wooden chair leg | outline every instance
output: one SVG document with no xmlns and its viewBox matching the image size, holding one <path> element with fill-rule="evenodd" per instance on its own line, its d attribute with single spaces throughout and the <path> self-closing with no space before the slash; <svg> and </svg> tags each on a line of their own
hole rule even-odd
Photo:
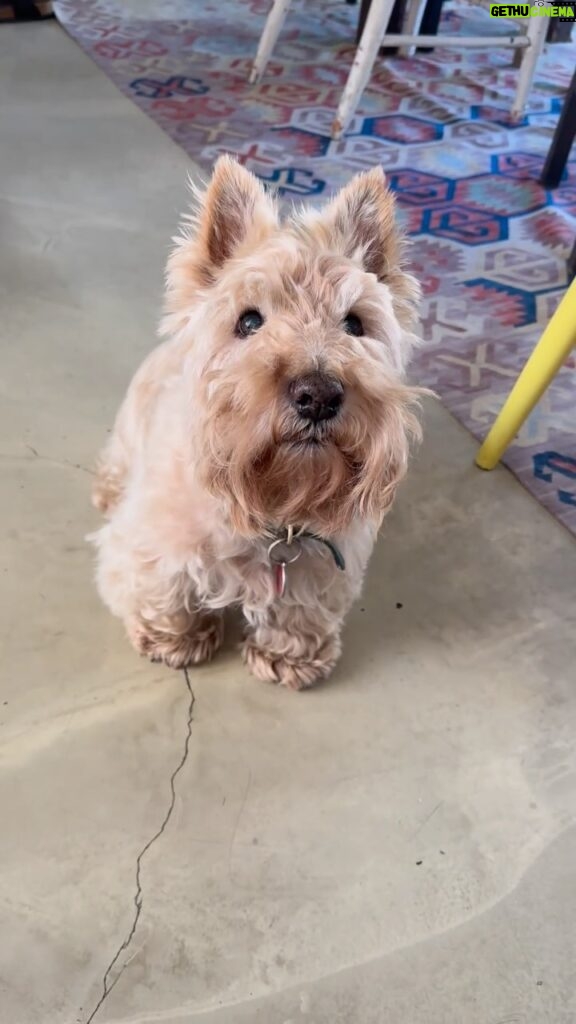
<svg viewBox="0 0 576 1024">
<path fill-rule="evenodd" d="M 249 78 L 251 84 L 257 82 L 264 72 L 282 28 L 292 0 L 275 0 L 268 16 L 258 47 L 257 53 L 253 63 Z"/>
<path fill-rule="evenodd" d="M 389 33 L 398 33 L 402 31 L 402 25 L 404 20 L 406 4 L 411 0 L 395 0 L 395 1 L 386 31 Z M 360 43 L 361 38 L 371 5 L 371 0 L 361 0 L 360 12 L 358 22 L 356 36 L 356 44 Z M 398 48 L 388 47 L 381 47 L 379 51 L 380 56 L 394 55 L 398 53 Z"/>
<path fill-rule="evenodd" d="M 422 34 L 421 27 L 425 10 L 429 3 L 429 0 L 410 0 L 407 9 L 401 31 L 403 34 L 412 36 Z M 402 46 L 398 51 L 401 56 L 408 57 L 414 53 L 415 46 Z"/>
<path fill-rule="evenodd" d="M 511 112 L 512 120 L 519 120 L 523 115 L 538 60 L 544 46 L 547 28 L 547 17 L 532 17 L 528 20 L 527 35 L 531 44 L 522 50 L 522 59 L 519 70 L 516 93 Z"/>
<path fill-rule="evenodd" d="M 395 0 L 372 0 L 369 12 L 360 43 L 357 48 L 355 58 L 332 127 L 332 138 L 339 139 L 346 129 L 357 107 L 360 96 L 370 77 L 380 44 L 390 19 Z"/>
</svg>

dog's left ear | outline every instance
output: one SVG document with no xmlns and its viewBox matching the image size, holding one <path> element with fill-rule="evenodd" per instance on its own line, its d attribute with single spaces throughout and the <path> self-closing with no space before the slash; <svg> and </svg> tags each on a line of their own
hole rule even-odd
<svg viewBox="0 0 576 1024">
<path fill-rule="evenodd" d="M 401 260 L 401 240 L 395 224 L 395 199 L 387 185 L 384 173 L 379 166 L 369 171 L 356 175 L 327 206 L 320 218 L 320 223 L 328 235 L 328 244 L 345 255 L 362 263 L 366 271 L 374 274 L 381 280 L 385 280 L 390 270 L 398 267 Z"/>
</svg>

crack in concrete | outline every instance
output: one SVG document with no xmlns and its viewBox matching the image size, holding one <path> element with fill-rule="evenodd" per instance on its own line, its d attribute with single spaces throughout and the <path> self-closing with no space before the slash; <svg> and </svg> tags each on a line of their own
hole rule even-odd
<svg viewBox="0 0 576 1024">
<path fill-rule="evenodd" d="M 33 457 L 29 457 L 15 453 L 0 452 L 0 459 L 9 462 L 19 462 L 31 464 L 37 462 L 45 462 L 63 468 L 72 468 L 83 472 L 92 476 L 96 476 L 96 471 L 93 469 L 67 459 L 61 459 L 41 454 L 32 445 L 26 444 L 25 446 L 30 452 Z"/>
<path fill-rule="evenodd" d="M 90 1024 L 94 1019 L 122 975 L 124 970 L 130 961 L 124 961 L 114 979 L 110 982 L 110 976 L 120 957 L 129 948 L 136 931 L 144 902 L 141 878 L 141 867 L 143 858 L 164 832 L 171 818 L 175 806 L 176 796 L 175 781 L 187 761 L 192 731 L 193 714 L 195 702 L 195 696 L 191 686 L 188 670 L 184 668 L 183 673 L 189 696 L 186 728 L 187 728 L 182 755 L 170 778 L 170 803 L 160 826 L 143 847 L 137 857 L 135 877 L 136 889 L 133 901 L 135 910 L 133 920 L 128 933 L 105 970 L 102 981 L 102 993 L 97 1003 L 87 1019 L 85 1024 Z"/>
</svg>

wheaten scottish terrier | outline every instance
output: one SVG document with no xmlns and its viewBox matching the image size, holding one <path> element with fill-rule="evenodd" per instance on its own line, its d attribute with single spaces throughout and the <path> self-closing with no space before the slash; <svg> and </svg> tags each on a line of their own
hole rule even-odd
<svg viewBox="0 0 576 1024">
<path fill-rule="evenodd" d="M 131 383 L 99 465 L 93 501 L 108 519 L 95 536 L 98 552 L 97 583 L 104 602 L 123 621 L 135 650 L 176 668 L 211 659 L 223 639 L 223 608 L 240 605 L 247 625 L 242 654 L 255 676 L 300 690 L 329 675 L 340 655 L 343 619 L 359 591 L 377 533 L 407 467 L 410 438 L 420 433 L 413 410 L 419 394 L 404 383 L 404 369 L 416 339 L 413 332 L 420 289 L 402 267 L 402 246 L 395 223 L 394 199 L 379 168 L 358 176 L 322 210 L 299 210 L 282 222 L 275 201 L 252 174 L 226 156 L 218 161 L 206 191 L 195 195 L 195 213 L 186 222 L 167 267 L 167 313 L 161 329 L 168 339 L 148 356 Z"/>
</svg>

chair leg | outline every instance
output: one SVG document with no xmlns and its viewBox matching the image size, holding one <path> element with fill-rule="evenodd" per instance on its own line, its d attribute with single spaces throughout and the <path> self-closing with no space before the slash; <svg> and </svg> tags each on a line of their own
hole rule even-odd
<svg viewBox="0 0 576 1024">
<path fill-rule="evenodd" d="M 475 462 L 480 468 L 488 470 L 493 469 L 512 440 L 517 433 L 576 344 L 576 280 L 570 286 L 524 367 L 502 409 L 480 449 Z"/>
<path fill-rule="evenodd" d="M 443 0 L 427 0 L 419 29 L 419 33 L 424 36 L 437 35 L 439 29 L 442 11 L 442 6 Z M 416 53 L 424 53 L 433 52 L 433 49 L 426 47 L 417 47 Z"/>
<path fill-rule="evenodd" d="M 576 276 L 576 239 L 567 262 L 569 280 L 572 281 Z"/>
<path fill-rule="evenodd" d="M 360 9 L 356 32 L 356 46 L 360 43 L 365 24 L 371 7 L 371 0 L 360 0 Z"/>
<path fill-rule="evenodd" d="M 387 29 L 388 33 L 398 33 L 402 31 L 402 27 L 406 6 L 411 0 L 395 0 L 389 23 Z M 359 45 L 371 5 L 371 0 L 361 0 L 360 11 L 357 25 L 356 36 L 356 44 Z M 379 51 L 380 56 L 392 56 L 398 53 L 398 47 L 381 47 Z"/>
<path fill-rule="evenodd" d="M 407 9 L 403 25 L 401 29 L 401 34 L 412 35 L 417 35 L 419 32 L 424 13 L 428 0 L 410 0 Z M 399 55 L 406 57 L 411 56 L 415 50 L 415 46 L 404 46 L 399 49 Z"/>
<path fill-rule="evenodd" d="M 522 48 L 516 48 L 513 52 L 512 66 L 518 71 L 521 67 L 523 59 L 525 55 L 525 50 Z"/>
<path fill-rule="evenodd" d="M 545 42 L 548 18 L 541 16 L 528 18 L 527 34 L 530 45 L 522 49 L 522 58 L 519 69 L 516 93 L 511 112 L 512 120 L 518 120 L 523 116 L 528 96 L 532 83 L 537 61 L 542 51 Z"/>
<path fill-rule="evenodd" d="M 576 71 L 575 71 L 565 99 L 546 159 L 540 180 L 543 186 L 550 189 L 557 187 L 564 171 L 572 145 L 576 136 Z"/>
<path fill-rule="evenodd" d="M 341 137 L 356 109 L 361 94 L 369 80 L 382 38 L 389 21 L 394 4 L 394 0 L 372 0 L 362 37 L 357 49 L 354 61 L 332 127 L 332 138 L 337 139 Z"/>
<path fill-rule="evenodd" d="M 264 72 L 284 23 L 287 14 L 291 4 L 291 0 L 275 0 L 268 16 L 258 47 L 257 53 L 253 63 L 248 82 L 252 84 L 260 79 Z"/>
</svg>

